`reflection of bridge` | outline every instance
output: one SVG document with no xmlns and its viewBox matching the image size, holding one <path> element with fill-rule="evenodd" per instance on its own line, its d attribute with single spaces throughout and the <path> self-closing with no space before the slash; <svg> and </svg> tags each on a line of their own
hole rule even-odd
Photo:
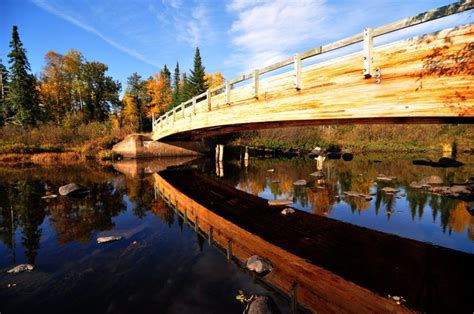
<svg viewBox="0 0 474 314">
<path fill-rule="evenodd" d="M 195 138 L 251 129 L 287 126 L 341 123 L 392 123 L 449 122 L 462 123 L 474 121 L 474 97 L 473 38 L 474 26 L 470 24 L 377 47 L 373 47 L 373 38 L 415 25 L 471 9 L 474 5 L 473 0 L 465 0 L 409 18 L 372 29 L 365 29 L 363 33 L 298 54 L 291 58 L 228 81 L 224 85 L 197 96 L 153 120 L 153 140 L 172 138 Z M 363 51 L 320 63 L 304 66 L 312 58 L 334 50 L 363 42 Z M 286 71 L 284 73 L 267 77 L 276 70 Z"/>
<path fill-rule="evenodd" d="M 288 217 L 279 214 L 282 208 L 268 206 L 266 201 L 206 177 L 197 171 L 188 170 L 172 171 L 167 170 L 154 175 L 156 191 L 171 204 L 185 220 L 193 226 L 194 230 L 214 244 L 226 249 L 228 257 L 242 262 L 252 255 L 258 255 L 270 258 L 275 269 L 265 277 L 266 282 L 287 294 L 294 294 L 293 284 L 297 283 L 296 298 L 301 304 L 316 312 L 356 312 L 360 313 L 405 312 L 406 308 L 386 299 L 387 294 L 403 296 L 414 309 L 428 312 L 469 311 L 474 297 L 472 289 L 473 271 L 471 266 L 474 256 L 469 254 L 441 248 L 428 244 L 383 233 L 298 211 Z"/>
</svg>

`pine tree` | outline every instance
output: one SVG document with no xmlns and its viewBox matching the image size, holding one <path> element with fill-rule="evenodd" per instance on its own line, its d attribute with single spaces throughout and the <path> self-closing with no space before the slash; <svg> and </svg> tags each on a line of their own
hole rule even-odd
<svg viewBox="0 0 474 314">
<path fill-rule="evenodd" d="M 189 80 L 186 73 L 182 73 L 180 85 L 181 85 L 181 88 L 179 100 L 177 103 L 177 105 L 181 104 L 181 103 L 186 101 L 192 97 L 191 94 Z"/>
<path fill-rule="evenodd" d="M 189 97 L 188 99 L 192 97 L 200 94 L 206 91 L 207 87 L 205 79 L 205 69 L 202 62 L 198 46 L 195 51 L 194 62 L 194 67 L 191 71 L 190 77 L 188 81 L 189 85 Z"/>
<path fill-rule="evenodd" d="M 2 126 L 9 115 L 8 114 L 8 110 L 6 102 L 6 94 L 8 87 L 8 73 L 7 69 L 3 64 L 1 58 L 0 61 L 0 126 Z"/>
<path fill-rule="evenodd" d="M 181 93 L 180 86 L 180 73 L 179 64 L 177 61 L 176 66 L 174 71 L 173 80 L 173 86 L 172 101 L 171 106 L 174 107 L 180 104 L 181 95 L 179 94 Z"/>
<path fill-rule="evenodd" d="M 13 49 L 8 55 L 10 67 L 10 78 L 9 89 L 7 97 L 8 106 L 15 112 L 15 120 L 22 125 L 36 125 L 39 114 L 39 105 L 38 98 L 35 86 L 36 80 L 34 76 L 29 73 L 30 69 L 30 66 L 26 56 L 26 51 L 21 42 L 19 36 L 17 26 L 13 26 L 12 39 L 9 46 Z"/>
</svg>

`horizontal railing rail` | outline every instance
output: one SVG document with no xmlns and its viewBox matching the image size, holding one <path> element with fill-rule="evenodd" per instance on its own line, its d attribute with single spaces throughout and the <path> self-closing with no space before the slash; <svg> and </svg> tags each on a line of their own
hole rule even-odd
<svg viewBox="0 0 474 314">
<path fill-rule="evenodd" d="M 373 38 L 431 21 L 470 10 L 474 8 L 474 0 L 463 0 L 445 6 L 430 10 L 420 14 L 383 25 L 372 29 L 368 28 L 362 32 L 354 35 L 328 44 L 313 48 L 281 61 L 239 76 L 231 80 L 228 80 L 223 84 L 200 94 L 184 102 L 155 119 L 154 114 L 152 120 L 153 133 L 165 123 L 170 123 L 169 120 L 176 121 L 176 112 L 180 112 L 184 118 L 186 107 L 193 107 L 191 114 L 196 114 L 196 109 L 202 102 L 197 101 L 204 98 L 210 112 L 213 94 L 217 92 L 226 94 L 226 102 L 230 105 L 230 92 L 234 84 L 240 83 L 249 79 L 253 79 L 255 98 L 258 94 L 258 80 L 259 76 L 293 64 L 295 65 L 295 88 L 301 89 L 301 61 L 312 57 L 346 47 L 357 43 L 364 42 L 364 76 L 371 77 L 372 70 L 370 62 L 373 44 Z"/>
</svg>

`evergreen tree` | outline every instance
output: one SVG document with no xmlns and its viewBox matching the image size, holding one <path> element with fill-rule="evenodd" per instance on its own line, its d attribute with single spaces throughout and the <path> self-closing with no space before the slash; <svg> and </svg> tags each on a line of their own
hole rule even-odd
<svg viewBox="0 0 474 314">
<path fill-rule="evenodd" d="M 181 88 L 179 100 L 177 103 L 177 105 L 181 104 L 181 103 L 186 101 L 191 98 L 190 86 L 188 78 L 186 73 L 182 73 L 181 82 Z"/>
<path fill-rule="evenodd" d="M 7 97 L 8 106 L 12 109 L 15 115 L 15 120 L 19 122 L 22 125 L 36 125 L 39 114 L 39 104 L 36 89 L 35 87 L 36 81 L 35 77 L 29 73 L 30 69 L 30 66 L 26 56 L 26 51 L 21 42 L 19 36 L 17 26 L 13 26 L 12 39 L 9 46 L 12 50 L 8 55 L 10 66 L 10 79 Z"/>
<path fill-rule="evenodd" d="M 202 62 L 198 46 L 195 51 L 194 62 L 194 67 L 191 71 L 190 77 L 188 81 L 189 85 L 189 92 L 188 99 L 192 97 L 200 94 L 207 90 L 207 85 L 205 79 L 205 69 Z"/>
<path fill-rule="evenodd" d="M 8 73 L 7 69 L 3 64 L 1 58 L 0 61 L 0 126 L 2 126 L 7 118 L 8 118 L 8 110 L 6 102 L 6 94 L 8 87 Z"/>
<path fill-rule="evenodd" d="M 172 100 L 171 107 L 174 107 L 180 104 L 181 95 L 179 94 L 181 93 L 180 86 L 180 73 L 179 64 L 177 61 L 176 66 L 174 71 L 173 80 L 173 87 Z"/>
<path fill-rule="evenodd" d="M 134 102 L 137 108 L 138 118 L 138 130 L 143 132 L 145 116 L 145 111 L 144 107 L 146 102 L 147 94 L 147 81 L 142 79 L 141 75 L 135 72 L 127 78 L 127 86 L 126 91 L 130 97 L 134 98 Z"/>
</svg>

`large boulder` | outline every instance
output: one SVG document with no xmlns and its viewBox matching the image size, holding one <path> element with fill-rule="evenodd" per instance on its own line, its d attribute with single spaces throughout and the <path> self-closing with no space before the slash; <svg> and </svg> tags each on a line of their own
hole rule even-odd
<svg viewBox="0 0 474 314">
<path fill-rule="evenodd" d="M 75 183 L 70 183 L 59 188 L 59 194 L 63 196 L 80 196 L 85 194 L 89 192 L 88 188 L 85 187 Z"/>
<path fill-rule="evenodd" d="M 281 313 L 277 306 L 273 300 L 270 296 L 254 296 L 256 297 L 252 297 L 252 299 L 248 305 L 244 312 L 244 314 L 277 314 Z"/>
<path fill-rule="evenodd" d="M 246 262 L 246 268 L 251 271 L 253 271 L 259 274 L 264 274 L 270 272 L 273 268 L 272 264 L 269 260 L 265 258 L 260 256 L 255 255 L 250 257 L 249 257 Z"/>
</svg>

